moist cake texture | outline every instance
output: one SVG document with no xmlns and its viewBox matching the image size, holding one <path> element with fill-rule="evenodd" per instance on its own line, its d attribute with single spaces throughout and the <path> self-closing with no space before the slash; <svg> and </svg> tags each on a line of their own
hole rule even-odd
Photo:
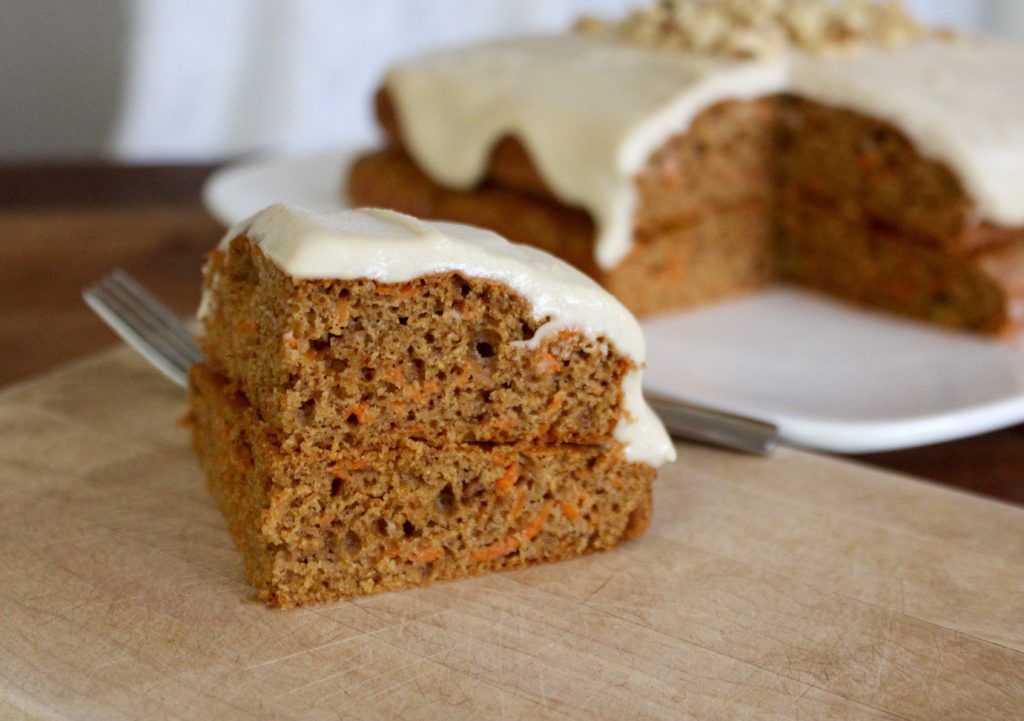
<svg viewBox="0 0 1024 721">
<path fill-rule="evenodd" d="M 584 275 L 538 250 L 518 248 L 488 232 L 444 224 L 428 224 L 387 211 L 356 211 L 324 217 L 284 205 L 271 207 L 232 230 L 211 257 L 204 274 L 203 345 L 208 360 L 190 374 L 194 441 L 212 492 L 243 555 L 247 574 L 267 604 L 285 606 L 373 592 L 573 556 L 610 547 L 646 528 L 656 466 L 675 455 L 666 434 L 640 394 L 644 341 L 635 320 L 621 305 Z"/>
<path fill-rule="evenodd" d="M 392 67 L 377 98 L 377 113 L 390 145 L 358 160 L 349 175 L 348 193 L 356 203 L 377 205 L 496 228 L 515 241 L 536 243 L 586 271 L 636 312 L 646 314 L 721 298 L 780 278 L 885 310 L 964 329 L 996 334 L 1021 322 L 1019 269 L 1001 267 L 1024 241 L 1024 98 L 1005 91 L 1024 70 L 1024 50 L 992 40 L 944 37 L 881 9 L 864 24 L 820 3 L 820 29 L 809 29 L 791 16 L 787 1 L 761 10 L 685 2 L 664 3 L 612 32 L 503 40 L 430 53 Z M 744 51 L 726 40 L 709 45 L 693 25 L 703 14 L 725 13 L 711 25 L 768 42 Z"/>
<path fill-rule="evenodd" d="M 650 520 L 654 467 L 625 461 L 622 455 L 596 445 L 488 444 L 456 443 L 438 447 L 412 439 L 390 448 L 347 445 L 298 453 L 282 449 L 279 434 L 262 420 L 245 398 L 223 377 L 200 365 L 193 370 L 191 393 L 197 450 L 212 492 L 241 551 L 248 578 L 268 605 L 283 607 L 404 588 L 431 582 L 565 559 L 608 548 L 644 532 Z"/>
</svg>

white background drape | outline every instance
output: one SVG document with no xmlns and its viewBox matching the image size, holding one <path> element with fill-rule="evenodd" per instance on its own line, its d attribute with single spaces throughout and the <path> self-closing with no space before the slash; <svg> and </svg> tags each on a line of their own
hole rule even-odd
<svg viewBox="0 0 1024 721">
<path fill-rule="evenodd" d="M 617 17 L 645 0 L 51 0 L 0 0 L 0 90 L 5 98 L 0 119 L 0 158 L 104 156 L 131 161 L 209 161 L 251 152 L 299 153 L 327 147 L 371 142 L 374 134 L 369 98 L 388 62 L 425 47 L 498 34 L 565 28 L 581 11 Z M 926 20 L 969 29 L 983 28 L 1024 41 L 1024 0 L 912 0 L 909 4 Z"/>
</svg>

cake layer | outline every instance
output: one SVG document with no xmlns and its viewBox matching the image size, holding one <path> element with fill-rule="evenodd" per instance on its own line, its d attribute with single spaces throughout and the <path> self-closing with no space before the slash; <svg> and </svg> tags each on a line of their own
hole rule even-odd
<svg viewBox="0 0 1024 721">
<path fill-rule="evenodd" d="M 534 245 L 584 270 L 622 301 L 634 313 L 649 314 L 717 299 L 761 287 L 773 277 L 772 261 L 773 221 L 768 204 L 752 198 L 737 206 L 708 210 L 678 219 L 674 225 L 661 225 L 657 231 L 638 233 L 631 253 L 614 271 L 602 271 L 593 260 L 593 225 L 586 213 L 568 208 L 534 193 L 511 190 L 490 183 L 471 191 L 449 190 L 434 183 L 400 149 L 390 148 L 363 156 L 350 169 L 348 187 L 350 198 L 357 205 L 388 207 L 422 217 L 442 219 L 488 227 L 514 241 Z"/>
<path fill-rule="evenodd" d="M 384 591 L 577 556 L 610 547 L 642 533 L 650 521 L 653 467 L 625 461 L 621 446 L 452 444 L 442 448 L 410 440 L 394 448 L 316 450 L 299 451 L 282 447 L 279 435 L 226 380 L 201 364 L 191 371 L 191 390 L 194 442 L 212 493 L 243 556 L 248 577 L 269 605 L 288 606 Z"/>
<path fill-rule="evenodd" d="M 820 206 L 810 201 L 781 208 L 777 261 L 780 278 L 864 305 L 951 327 L 986 333 L 1000 333 L 1023 321 L 1019 299 L 1024 298 L 1024 242 L 988 246 L 969 254 L 953 254 L 908 240 L 907 236 L 883 225 L 846 218 L 830 206 Z"/>
<path fill-rule="evenodd" d="M 982 238 L 969 230 L 977 223 L 973 217 L 973 204 L 964 192 L 955 175 L 943 164 L 922 157 L 910 141 L 893 125 L 843 109 L 830 107 L 791 96 L 778 98 L 776 105 L 776 146 L 773 163 L 782 207 L 799 206 L 811 197 L 817 204 L 828 204 L 847 221 L 875 223 L 886 226 L 905 235 L 906 242 L 922 244 L 955 253 L 965 252 Z"/>
<path fill-rule="evenodd" d="M 237 383 L 268 423 L 286 433 L 322 446 L 353 444 L 364 446 L 396 445 L 412 437 L 436 445 L 451 442 L 609 443 L 625 413 L 623 381 L 637 366 L 604 338 L 592 338 L 571 328 L 535 339 L 547 318 L 537 318 L 529 301 L 503 283 L 452 273 L 438 273 L 401 283 L 383 283 L 372 280 L 300 280 L 286 273 L 243 234 L 212 255 L 206 274 L 207 298 L 202 345 L 212 367 Z M 664 435 L 659 426 L 644 439 L 655 443 Z"/>
</svg>

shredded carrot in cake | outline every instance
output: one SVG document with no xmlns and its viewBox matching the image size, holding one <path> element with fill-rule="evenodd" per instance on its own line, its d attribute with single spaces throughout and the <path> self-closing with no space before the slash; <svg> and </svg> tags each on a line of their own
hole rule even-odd
<svg viewBox="0 0 1024 721">
<path fill-rule="evenodd" d="M 527 493 L 527 489 L 524 487 L 519 487 L 515 500 L 506 518 L 509 523 L 514 522 L 521 512 L 525 503 Z"/>
<path fill-rule="evenodd" d="M 497 429 L 505 431 L 512 431 L 516 429 L 518 425 L 518 421 L 511 417 L 507 416 L 503 416 L 493 421 L 493 426 Z"/>
<path fill-rule="evenodd" d="M 536 537 L 546 523 L 553 501 L 547 500 L 534 520 L 519 532 L 514 532 L 503 538 L 493 543 L 471 552 L 469 557 L 470 563 L 477 563 L 495 559 L 508 554 L 518 549 L 523 543 Z"/>
<path fill-rule="evenodd" d="M 505 492 L 515 485 L 519 477 L 519 466 L 517 462 L 513 462 L 511 465 L 507 466 L 503 475 L 496 480 L 496 489 L 500 492 Z"/>
<path fill-rule="evenodd" d="M 579 512 L 578 507 L 570 501 L 563 501 L 560 505 L 563 516 L 571 521 L 577 519 Z"/>
<path fill-rule="evenodd" d="M 531 524 L 527 526 L 523 533 L 526 540 L 533 539 L 540 531 L 546 522 L 552 506 L 554 502 L 550 499 L 545 502 L 537 516 Z"/>
<path fill-rule="evenodd" d="M 444 555 L 444 550 L 442 546 L 424 546 L 422 547 L 413 549 L 409 551 L 408 555 L 411 560 L 423 563 L 430 563 L 437 560 Z"/>
<path fill-rule="evenodd" d="M 359 424 L 361 424 L 369 420 L 373 410 L 365 403 L 359 403 L 349 407 L 345 415 L 345 417 L 354 416 Z"/>
<path fill-rule="evenodd" d="M 510 553 L 518 548 L 522 542 L 514 535 L 510 535 L 496 542 L 484 547 L 471 552 L 469 558 L 470 562 L 477 563 L 495 559 Z"/>
<path fill-rule="evenodd" d="M 562 367 L 558 360 L 550 353 L 545 353 L 539 363 L 543 371 L 550 374 L 559 373 Z"/>
</svg>

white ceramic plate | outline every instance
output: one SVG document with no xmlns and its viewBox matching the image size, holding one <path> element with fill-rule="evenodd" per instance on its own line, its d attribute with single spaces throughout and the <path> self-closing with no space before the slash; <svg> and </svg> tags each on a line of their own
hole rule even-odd
<svg viewBox="0 0 1024 721">
<path fill-rule="evenodd" d="M 1024 422 L 1024 350 L 1016 343 L 981 339 L 865 311 L 804 292 L 778 287 L 759 294 L 693 311 L 665 316 L 644 322 L 648 342 L 647 387 L 660 393 L 776 422 L 788 443 L 848 453 L 889 450 L 955 439 Z M 288 201 L 317 210 L 342 209 L 342 177 L 354 153 L 340 150 L 309 157 L 249 162 L 227 167 L 211 177 L 203 193 L 207 208 L 226 225 L 234 224 L 273 202 Z"/>
</svg>

